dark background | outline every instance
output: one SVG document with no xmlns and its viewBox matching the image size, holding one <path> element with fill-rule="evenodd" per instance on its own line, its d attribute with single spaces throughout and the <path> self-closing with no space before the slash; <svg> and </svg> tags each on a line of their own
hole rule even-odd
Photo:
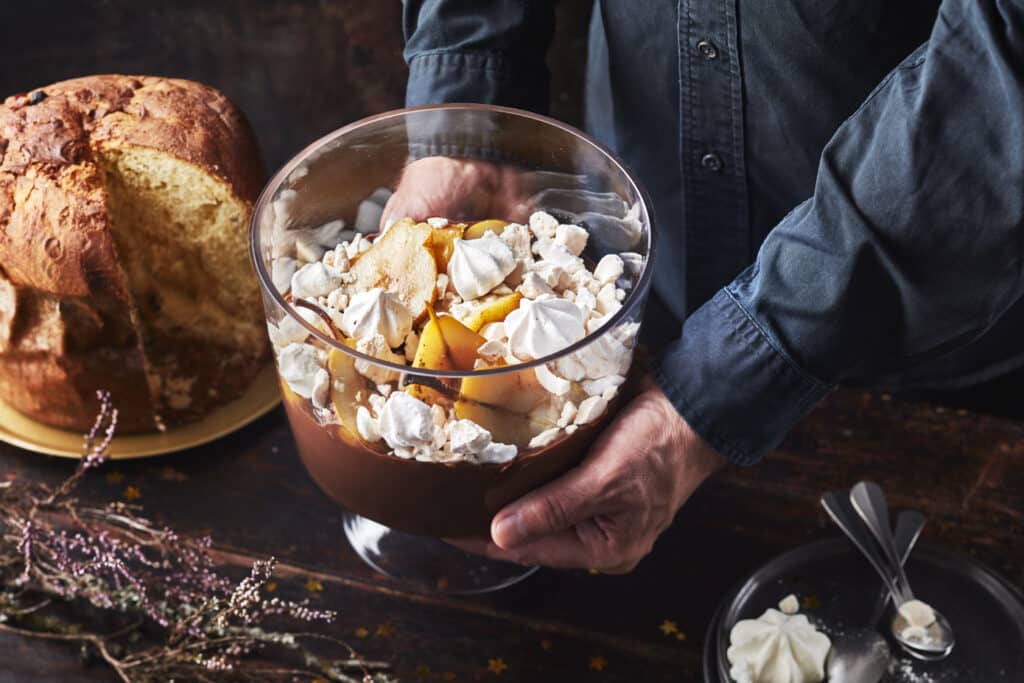
<svg viewBox="0 0 1024 683">
<path fill-rule="evenodd" d="M 407 69 L 402 56 L 401 3 L 395 0 L 9 0 L 0 4 L 0 99 L 60 80 L 89 74 L 118 73 L 171 76 L 201 81 L 222 90 L 246 112 L 261 142 L 268 171 L 275 170 L 309 142 L 351 121 L 403 105 Z M 589 4 L 586 0 L 566 0 L 559 3 L 559 29 L 549 58 L 553 68 L 552 115 L 575 124 L 581 121 L 580 97 Z"/>
</svg>

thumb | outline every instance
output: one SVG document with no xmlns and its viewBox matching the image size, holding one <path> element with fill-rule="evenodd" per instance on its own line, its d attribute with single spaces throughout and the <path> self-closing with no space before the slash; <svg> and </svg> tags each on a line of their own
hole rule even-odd
<svg viewBox="0 0 1024 683">
<path fill-rule="evenodd" d="M 502 549 L 510 549 L 521 546 L 539 538 L 563 531 L 594 515 L 596 499 L 594 485 L 584 464 L 571 470 L 561 477 L 516 500 L 497 513 L 492 521 L 491 533 L 494 543 Z"/>
</svg>

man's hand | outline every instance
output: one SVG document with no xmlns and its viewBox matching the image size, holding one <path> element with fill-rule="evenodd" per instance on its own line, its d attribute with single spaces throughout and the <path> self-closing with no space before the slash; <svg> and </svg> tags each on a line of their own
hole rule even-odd
<svg viewBox="0 0 1024 683">
<path fill-rule="evenodd" d="M 507 506 L 494 517 L 491 530 L 493 542 L 458 541 L 460 547 L 495 559 L 564 568 L 593 568 L 609 573 L 628 573 L 650 552 L 657 537 L 668 527 L 679 508 L 709 475 L 724 464 L 725 459 L 699 439 L 653 382 L 647 382 L 641 393 L 629 403 L 599 438 L 584 461 L 570 472 Z"/>
<path fill-rule="evenodd" d="M 522 221 L 528 216 L 524 197 L 519 191 L 520 170 L 487 162 L 438 156 L 424 158 L 411 162 L 405 169 L 394 193 L 386 204 L 381 217 L 381 229 L 385 228 L 392 221 L 407 217 L 418 220 L 436 216 L 456 220 L 479 220 L 487 218 Z"/>
</svg>

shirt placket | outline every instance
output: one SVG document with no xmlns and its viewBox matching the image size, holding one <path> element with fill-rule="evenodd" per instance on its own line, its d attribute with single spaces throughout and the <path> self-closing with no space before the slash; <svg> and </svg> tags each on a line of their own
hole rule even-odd
<svg viewBox="0 0 1024 683">
<path fill-rule="evenodd" d="M 680 162 L 683 185 L 682 219 L 686 240 L 687 308 L 692 310 L 708 299 L 753 260 L 754 240 L 749 228 L 743 134 L 742 77 L 738 41 L 736 0 L 680 0 L 678 30 L 680 85 Z"/>
</svg>

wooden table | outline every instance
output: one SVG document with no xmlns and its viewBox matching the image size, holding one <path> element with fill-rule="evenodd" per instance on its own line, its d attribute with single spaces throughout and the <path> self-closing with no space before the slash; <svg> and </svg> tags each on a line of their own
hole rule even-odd
<svg viewBox="0 0 1024 683">
<path fill-rule="evenodd" d="M 211 533 L 223 562 L 241 567 L 269 554 L 279 558 L 279 589 L 291 597 L 309 595 L 316 604 L 338 610 L 338 619 L 328 630 L 354 644 L 366 656 L 391 660 L 402 680 L 635 681 L 700 681 L 703 635 L 717 601 L 737 581 L 781 550 L 834 533 L 816 502 L 821 492 L 869 477 L 884 485 L 896 506 L 915 506 L 930 516 L 925 541 L 946 544 L 991 564 L 1019 587 L 1024 578 L 1024 421 L 986 416 L 962 410 L 843 390 L 831 396 L 759 467 L 728 470 L 701 488 L 649 556 L 632 575 L 617 577 L 578 571 L 542 571 L 521 584 L 490 596 L 466 597 L 416 594 L 373 573 L 356 557 L 341 536 L 340 510 L 315 487 L 300 464 L 281 408 L 240 432 L 209 445 L 162 458 L 109 464 L 83 484 L 83 498 L 98 502 L 138 494 L 146 513 L 186 533 Z M 101 667 L 80 668 L 73 653 L 60 645 L 0 637 L 0 682 L 109 680 Z M 55 482 L 68 474 L 73 464 L 0 445 L 0 471 L 4 476 Z M 678 627 L 678 634 L 659 629 L 667 620 Z"/>
</svg>

